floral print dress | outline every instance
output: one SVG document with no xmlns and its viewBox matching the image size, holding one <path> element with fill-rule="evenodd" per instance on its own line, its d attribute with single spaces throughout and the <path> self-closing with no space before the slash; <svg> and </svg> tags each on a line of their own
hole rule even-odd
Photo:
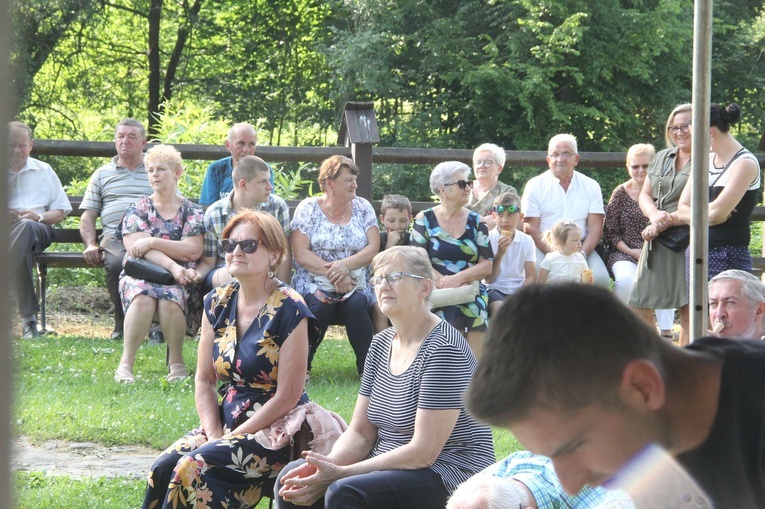
<svg viewBox="0 0 765 509">
<path fill-rule="evenodd" d="M 218 379 L 224 382 L 219 391 L 223 396 L 219 406 L 222 423 L 226 432 L 233 430 L 253 415 L 277 392 L 280 347 L 303 319 L 309 319 L 309 339 L 317 334 L 316 321 L 297 292 L 283 283 L 271 294 L 263 309 L 241 338 L 237 336 L 236 320 L 239 284 L 235 281 L 209 293 L 204 300 L 205 313 L 214 331 L 212 363 Z M 223 439 L 210 442 L 201 426 L 175 442 L 156 459 L 149 474 L 143 509 L 164 508 L 249 508 L 257 505 L 265 481 L 276 476 L 289 459 L 289 447 L 274 451 L 265 448 L 256 441 L 254 434 L 228 435 Z M 308 397 L 304 391 L 298 404 L 307 403 Z"/>
<path fill-rule="evenodd" d="M 164 219 L 155 208 L 151 197 L 147 196 L 127 208 L 115 233 L 115 239 L 121 243 L 125 235 L 143 232 L 148 233 L 153 237 L 178 241 L 205 233 L 204 220 L 204 208 L 185 198 L 174 217 Z M 127 312 L 129 305 L 136 296 L 142 294 L 160 300 L 169 300 L 177 303 L 186 314 L 189 331 L 195 334 L 201 317 L 201 296 L 196 285 L 181 286 L 177 284 L 163 285 L 127 276 L 124 272 L 124 265 L 132 255 L 126 254 L 123 260 L 123 270 L 120 275 L 119 290 L 124 311 Z M 187 268 L 196 266 L 196 262 L 177 262 Z"/>
<path fill-rule="evenodd" d="M 480 216 L 474 212 L 469 213 L 465 230 L 459 238 L 452 237 L 440 226 L 432 208 L 423 211 L 423 218 L 414 221 L 411 239 L 412 245 L 419 245 L 427 250 L 434 269 L 442 275 L 453 275 L 476 264 L 480 258 L 493 261 L 493 254 L 486 224 L 480 221 Z M 440 308 L 436 313 L 459 331 L 481 331 L 486 330 L 488 318 L 488 294 L 485 286 L 481 282 L 479 293 L 474 302 L 466 304 Z"/>
</svg>

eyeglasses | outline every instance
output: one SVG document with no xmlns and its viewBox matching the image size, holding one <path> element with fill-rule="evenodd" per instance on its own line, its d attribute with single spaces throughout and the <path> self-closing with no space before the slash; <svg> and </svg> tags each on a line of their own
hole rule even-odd
<svg viewBox="0 0 765 509">
<path fill-rule="evenodd" d="M 444 187 L 455 185 L 455 184 L 458 185 L 461 190 L 465 190 L 467 188 L 472 188 L 473 186 L 473 181 L 469 180 L 458 180 L 458 181 L 450 183 L 445 184 Z"/>
<path fill-rule="evenodd" d="M 485 167 L 487 168 L 492 166 L 496 164 L 494 160 L 490 159 L 485 159 L 483 160 L 478 160 L 474 161 L 474 166 L 477 167 Z"/>
<path fill-rule="evenodd" d="M 647 170 L 649 166 L 649 164 L 643 164 L 639 165 L 631 165 L 630 168 L 635 171 L 641 168 Z"/>
<path fill-rule="evenodd" d="M 570 152 L 565 152 L 561 153 L 556 153 L 548 154 L 549 159 L 562 159 L 566 160 L 571 158 L 576 155 Z"/>
<path fill-rule="evenodd" d="M 690 124 L 681 124 L 683 125 L 676 126 L 672 126 L 668 127 L 668 132 L 669 130 L 670 134 L 677 135 L 678 133 L 682 133 L 684 134 L 689 132 L 690 128 Z"/>
<path fill-rule="evenodd" d="M 369 282 L 372 287 L 379 287 L 385 280 L 390 286 L 394 285 L 400 281 L 405 276 L 416 279 L 426 279 L 423 277 L 415 274 L 404 272 L 394 272 L 384 276 L 376 276 L 371 278 Z"/>
<path fill-rule="evenodd" d="M 238 245 L 244 253 L 248 254 L 252 254 L 256 252 L 261 241 L 254 239 L 244 239 L 239 241 L 231 239 L 222 239 L 221 244 L 224 251 L 228 253 L 233 253 Z"/>
<path fill-rule="evenodd" d="M 519 207 L 515 205 L 497 205 L 493 207 L 493 211 L 498 213 L 502 213 L 506 211 L 511 214 L 516 213 L 520 211 Z"/>
</svg>

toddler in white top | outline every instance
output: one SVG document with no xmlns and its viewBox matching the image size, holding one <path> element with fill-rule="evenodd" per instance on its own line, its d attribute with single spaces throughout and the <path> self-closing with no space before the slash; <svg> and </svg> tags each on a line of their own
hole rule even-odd
<svg viewBox="0 0 765 509">
<path fill-rule="evenodd" d="M 535 265 L 536 251 L 533 239 L 528 235 L 516 228 L 522 219 L 521 204 L 518 194 L 514 190 L 500 194 L 493 202 L 492 216 L 494 220 L 495 226 L 489 233 L 489 239 L 494 255 L 491 274 L 484 281 L 488 287 L 489 301 L 489 312 L 490 316 L 495 314 L 501 306 L 505 298 L 516 291 L 522 286 L 536 282 L 536 270 Z"/>
<path fill-rule="evenodd" d="M 544 233 L 542 240 L 553 249 L 545 257 L 540 266 L 537 282 L 541 284 L 548 283 L 573 282 L 580 282 L 593 283 L 593 277 L 592 272 L 588 267 L 585 257 L 581 252 L 581 229 L 574 221 L 563 220 L 555 223 L 550 230 Z"/>
</svg>

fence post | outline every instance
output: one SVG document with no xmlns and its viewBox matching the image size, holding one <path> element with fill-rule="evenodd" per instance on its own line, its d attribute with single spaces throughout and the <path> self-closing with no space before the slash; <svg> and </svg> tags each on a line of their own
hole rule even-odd
<svg viewBox="0 0 765 509">
<path fill-rule="evenodd" d="M 357 195 L 372 201 L 372 171 L 373 147 L 380 142 L 379 133 L 372 102 L 347 102 L 345 105 L 338 137 L 338 144 L 351 148 L 352 157 L 359 170 Z"/>
</svg>

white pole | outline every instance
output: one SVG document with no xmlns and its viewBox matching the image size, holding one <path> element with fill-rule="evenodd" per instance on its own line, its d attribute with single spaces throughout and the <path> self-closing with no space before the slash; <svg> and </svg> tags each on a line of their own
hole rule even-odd
<svg viewBox="0 0 765 509">
<path fill-rule="evenodd" d="M 693 183 L 691 204 L 690 283 L 690 340 L 706 335 L 708 329 L 707 320 L 708 230 L 708 191 L 709 141 L 711 82 L 712 16 L 712 0 L 695 0 L 694 5 L 693 81 L 692 98 L 692 175 Z"/>
</svg>

